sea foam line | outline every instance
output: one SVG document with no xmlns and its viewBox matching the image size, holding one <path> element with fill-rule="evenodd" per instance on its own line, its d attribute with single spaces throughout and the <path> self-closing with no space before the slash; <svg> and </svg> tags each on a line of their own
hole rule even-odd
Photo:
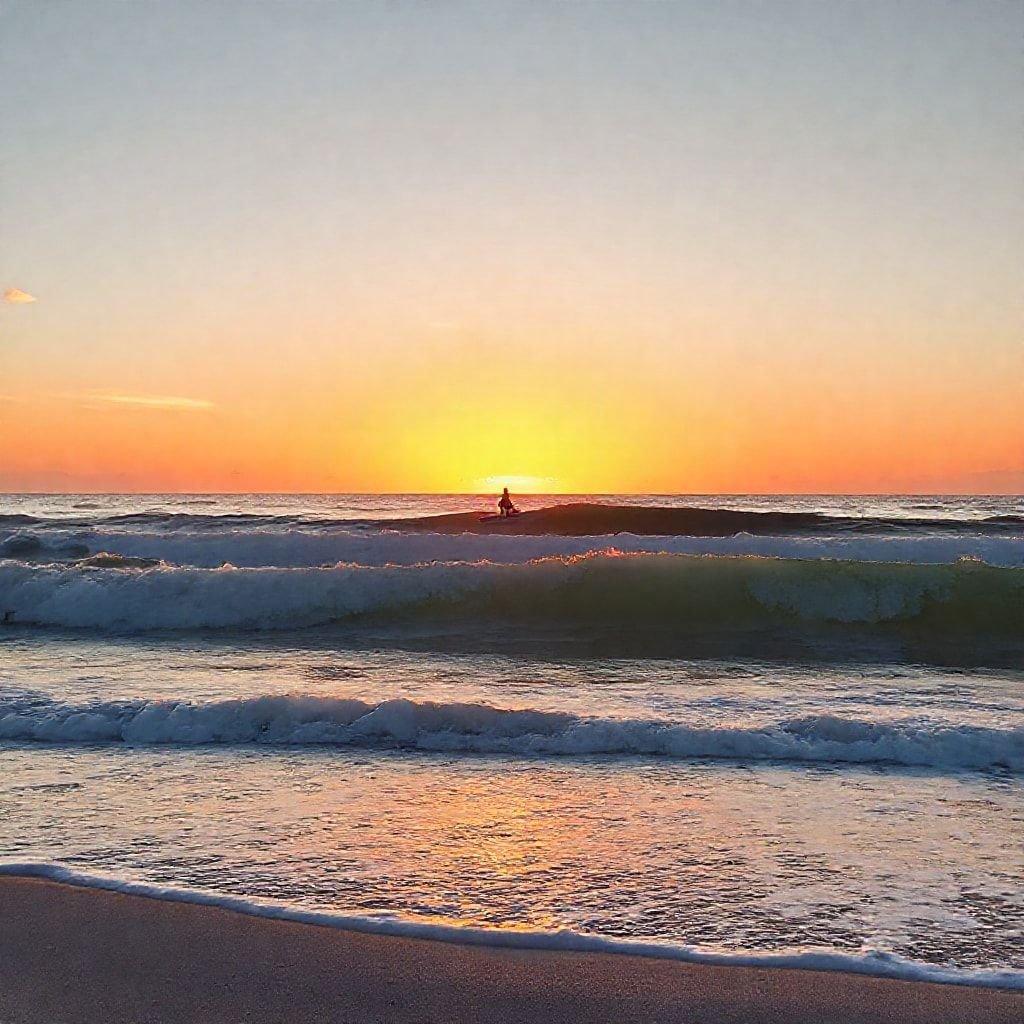
<svg viewBox="0 0 1024 1024">
<path fill-rule="evenodd" d="M 521 930 L 445 925 L 392 917 L 358 916 L 185 887 L 173 887 L 135 881 L 114 874 L 81 872 L 54 861 L 0 861 L 0 876 L 44 879 L 64 884 L 165 901 L 217 907 L 253 916 L 358 932 L 498 948 L 605 953 L 663 959 L 698 964 L 838 972 L 926 982 L 1024 990 L 1024 971 L 1005 968 L 963 968 L 918 961 L 889 952 L 867 948 L 856 954 L 816 948 L 776 952 L 730 952 L 656 940 L 614 939 L 565 929 L 556 931 Z"/>
<path fill-rule="evenodd" d="M 938 724 L 915 720 L 874 721 L 823 714 L 746 724 L 607 718 L 529 708 L 508 709 L 482 704 L 420 701 L 398 698 L 372 703 L 356 699 L 306 695 L 269 695 L 208 702 L 139 699 L 101 703 L 65 704 L 32 694 L 0 699 L 0 741 L 70 744 L 125 743 L 132 745 L 241 745 L 361 747 L 466 754 L 501 754 L 514 757 L 653 756 L 688 759 L 825 762 L 833 764 L 892 764 L 948 770 L 1006 770 L 1024 773 L 1024 729 Z"/>
<path fill-rule="evenodd" d="M 39 562 L 49 560 L 68 561 L 102 553 L 164 561 L 170 564 L 215 568 L 226 562 L 239 567 L 314 567 L 342 562 L 369 565 L 410 565 L 434 561 L 481 561 L 520 563 L 540 558 L 579 555 L 613 546 L 624 553 L 666 553 L 700 555 L 749 555 L 790 558 L 829 558 L 859 561 L 949 564 L 967 556 L 996 566 L 1024 566 L 1024 527 L 1019 533 L 993 536 L 949 533 L 811 536 L 738 534 L 726 537 L 607 535 L 570 537 L 555 535 L 508 536 L 383 532 L 339 528 L 327 530 L 308 527 L 284 530 L 252 529 L 240 526 L 216 531 L 177 530 L 168 532 L 94 528 L 89 530 L 0 528 L 0 556 Z"/>
</svg>

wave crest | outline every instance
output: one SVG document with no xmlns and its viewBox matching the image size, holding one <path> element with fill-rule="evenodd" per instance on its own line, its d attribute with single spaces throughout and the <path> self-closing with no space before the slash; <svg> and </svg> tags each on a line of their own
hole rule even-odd
<svg viewBox="0 0 1024 1024">
<path fill-rule="evenodd" d="M 668 629 L 678 632 L 805 625 L 848 625 L 905 630 L 926 636 L 964 635 L 1024 639 L 1024 569 L 996 568 L 968 560 L 947 566 L 667 554 L 623 554 L 611 551 L 569 558 L 545 558 L 522 564 L 454 563 L 380 567 L 342 564 L 329 568 L 184 568 L 161 564 L 145 567 L 107 557 L 100 565 L 63 566 L 0 562 L 0 619 L 3 623 L 125 631 L 160 629 L 289 629 L 367 618 L 380 622 L 440 620 L 465 624 L 584 625 Z"/>
<path fill-rule="evenodd" d="M 583 554 L 613 544 L 619 551 L 637 553 L 708 554 L 946 564 L 967 556 L 1007 568 L 1024 565 L 1024 537 L 1018 534 L 991 535 L 954 532 L 841 533 L 830 535 L 770 535 L 742 532 L 726 536 L 643 536 L 620 532 L 613 540 L 599 536 L 509 535 L 359 529 L 349 524 L 347 528 L 291 527 L 283 529 L 232 521 L 220 528 L 128 529 L 115 527 L 22 529 L 0 534 L 0 556 L 30 562 L 68 561 L 99 553 L 160 560 L 173 564 L 215 568 L 226 562 L 243 567 L 317 567 L 343 562 L 367 565 L 412 564 L 433 561 L 466 561 L 523 562 L 540 558 Z"/>
</svg>

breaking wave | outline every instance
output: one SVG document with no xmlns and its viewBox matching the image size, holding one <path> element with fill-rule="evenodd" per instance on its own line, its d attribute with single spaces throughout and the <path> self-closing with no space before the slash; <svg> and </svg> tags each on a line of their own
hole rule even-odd
<svg viewBox="0 0 1024 1024">
<path fill-rule="evenodd" d="M 107 556 L 74 566 L 0 562 L 0 623 L 122 631 L 165 629 L 292 629 L 370 618 L 377 622 L 444 621 L 522 625 L 584 625 L 666 629 L 677 631 L 817 625 L 839 625 L 906 630 L 923 636 L 971 635 L 1024 640 L 1024 570 L 993 567 L 972 561 L 935 565 L 668 554 L 626 554 L 610 551 L 569 558 L 544 558 L 520 564 L 441 562 L 404 566 L 337 565 L 329 568 L 203 568 L 140 564 L 132 558 Z"/>
<path fill-rule="evenodd" d="M 295 528 L 281 531 L 236 526 L 221 530 L 127 531 L 111 529 L 67 530 L 16 530 L 0 538 L 0 557 L 36 562 L 67 561 L 106 554 L 212 568 L 226 563 L 242 567 L 316 567 L 344 562 L 368 565 L 411 565 L 434 561 L 461 561 L 524 562 L 540 558 L 578 555 L 608 546 L 609 538 L 550 535 L 494 535 Z M 636 553 L 709 554 L 943 564 L 969 556 L 992 565 L 1024 566 L 1024 540 L 1019 536 L 945 533 L 829 536 L 761 535 L 742 533 L 733 536 L 713 537 L 615 535 L 613 544 L 618 551 Z"/>
<path fill-rule="evenodd" d="M 1002 769 L 1024 773 L 1024 728 L 937 725 L 914 720 L 878 722 L 822 714 L 749 725 L 704 725 L 669 721 L 590 717 L 555 711 L 503 709 L 481 704 L 419 702 L 398 698 L 375 704 L 356 699 L 293 695 L 260 696 L 202 703 L 142 699 L 73 705 L 31 695 L 0 699 L 0 740 L 70 744 L 104 743 L 198 745 L 316 745 L 412 749 L 420 751 L 528 756 L 658 756 L 671 758 L 820 762 L 843 764 L 891 764 L 953 770 Z"/>
</svg>

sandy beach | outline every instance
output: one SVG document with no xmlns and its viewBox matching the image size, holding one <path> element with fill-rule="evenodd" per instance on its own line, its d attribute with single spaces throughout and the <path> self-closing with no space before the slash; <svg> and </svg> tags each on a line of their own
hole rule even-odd
<svg viewBox="0 0 1024 1024">
<path fill-rule="evenodd" d="M 869 1024 L 1015 1023 L 1024 1017 L 1024 993 L 880 979 L 836 973 L 692 965 L 619 955 L 517 951 L 365 934 L 257 917 L 226 910 L 77 887 L 36 879 L 0 878 L 0 1021 L 6 1024 L 44 1024 L 245 1021 L 251 1024 L 316 1021 L 452 1024 L 459 1022 L 700 1022 L 704 1024 Z"/>
</svg>

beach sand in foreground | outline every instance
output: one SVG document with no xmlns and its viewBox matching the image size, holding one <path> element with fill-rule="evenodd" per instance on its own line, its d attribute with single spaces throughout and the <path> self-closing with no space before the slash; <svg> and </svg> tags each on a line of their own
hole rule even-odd
<svg viewBox="0 0 1024 1024">
<path fill-rule="evenodd" d="M 827 972 L 710 966 L 611 954 L 511 950 L 360 933 L 252 916 L 220 908 L 165 901 L 26 878 L 0 877 L 0 1023 L 5 1024 L 104 1024 L 160 1022 L 368 1022 L 452 1024 L 463 1022 L 690 1022 L 704 1024 L 850 1024 L 1018 1023 L 1024 1019 L 1024 993 L 883 979 Z"/>
</svg>

